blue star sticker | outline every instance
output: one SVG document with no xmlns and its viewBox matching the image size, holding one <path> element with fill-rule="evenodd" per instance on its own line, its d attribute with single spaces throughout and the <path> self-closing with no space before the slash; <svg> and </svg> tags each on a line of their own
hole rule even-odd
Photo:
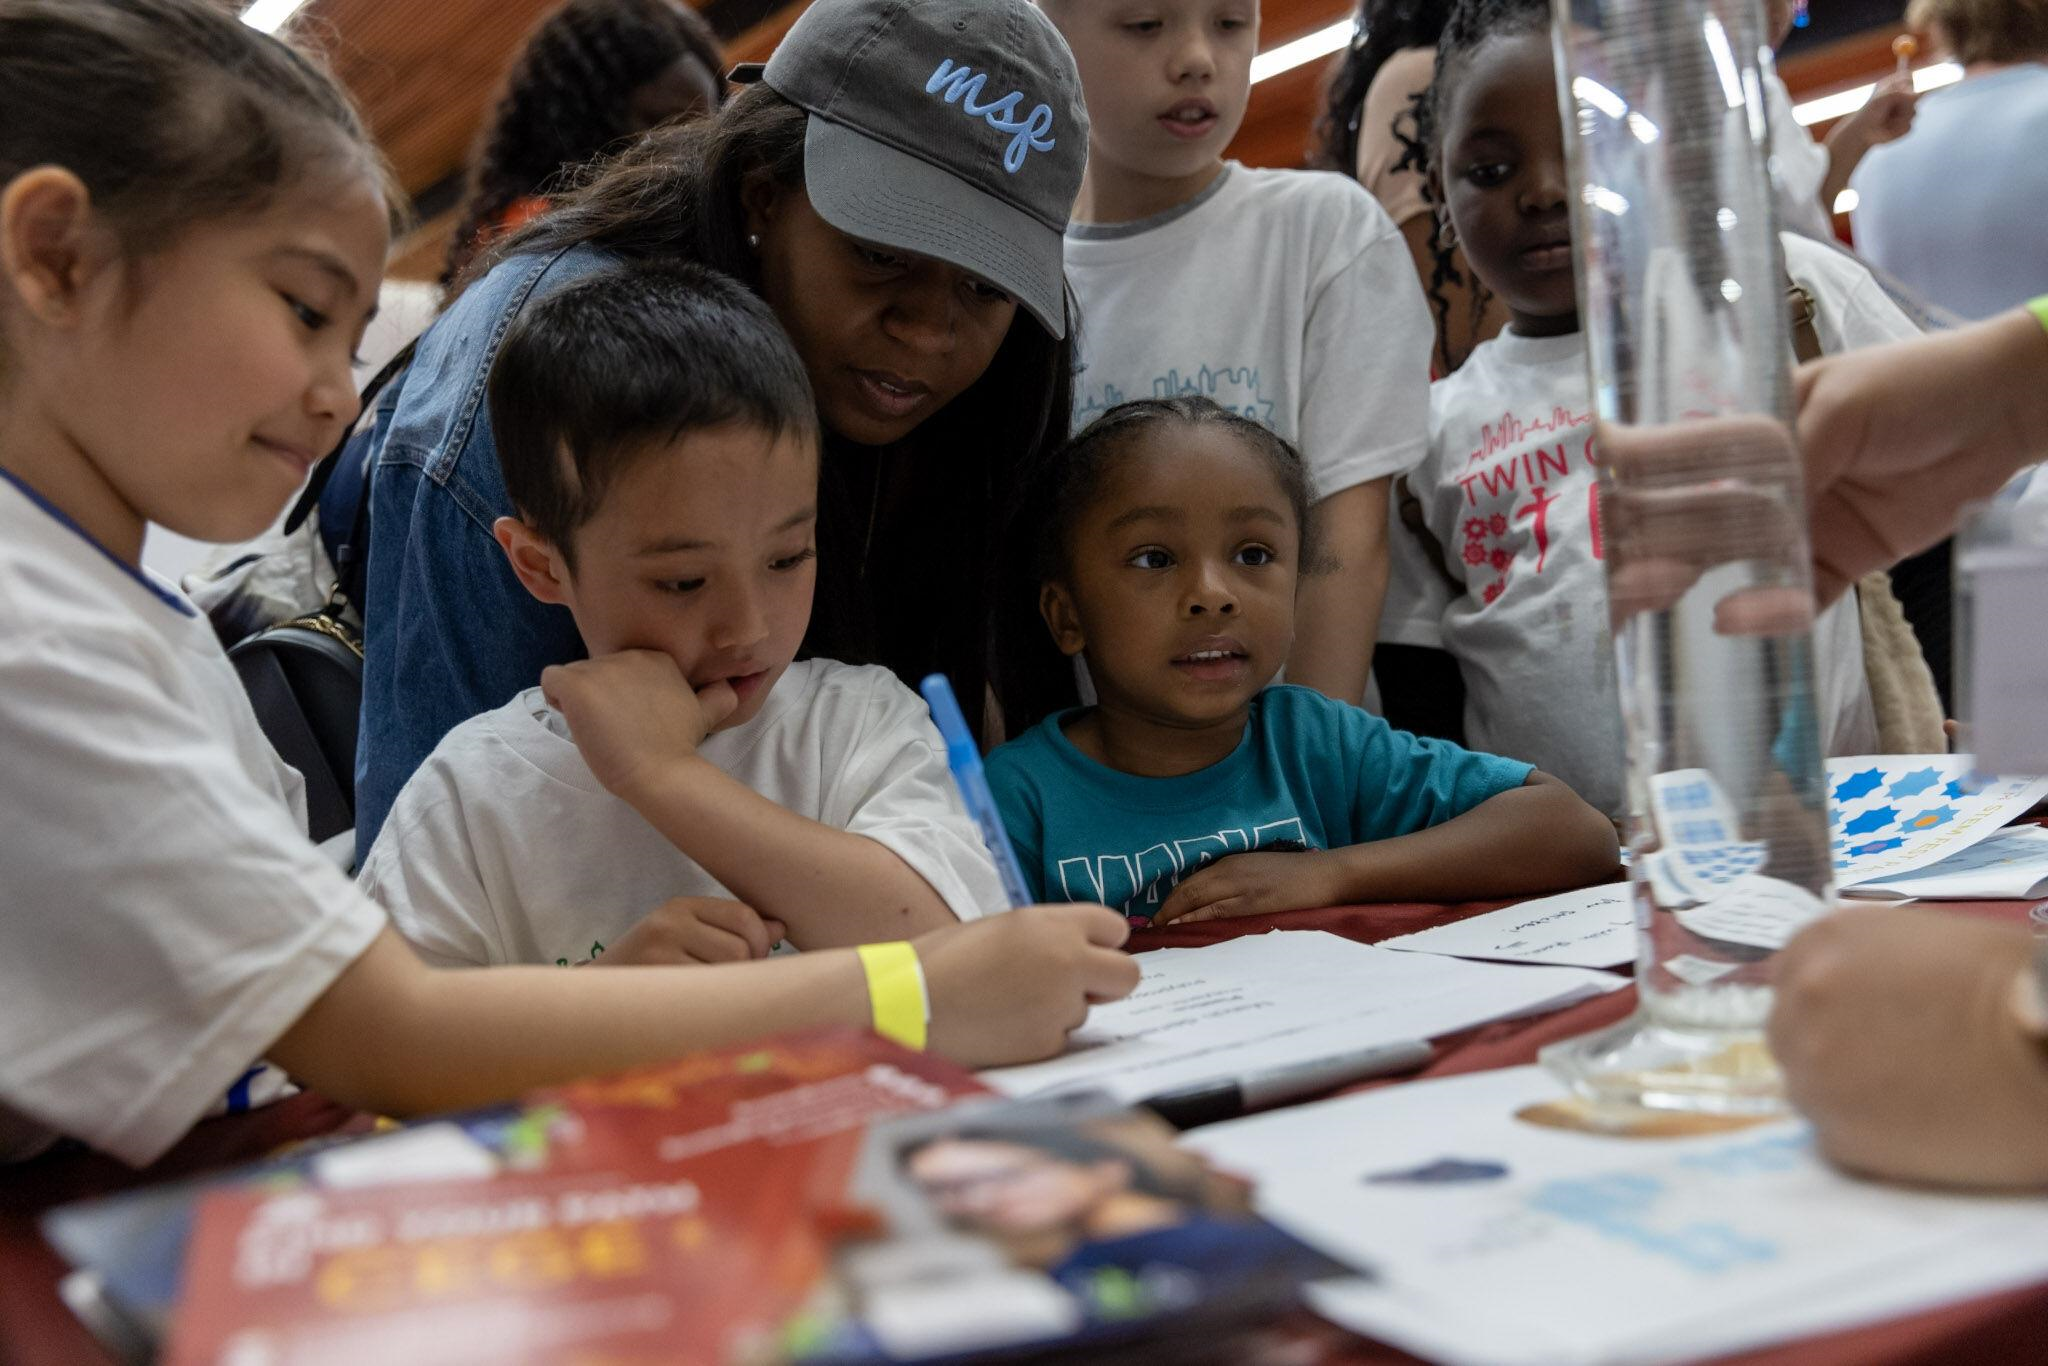
<svg viewBox="0 0 2048 1366">
<path fill-rule="evenodd" d="M 1926 810 L 1902 823 L 1903 828 L 1910 831 L 1919 831 L 1932 829 L 1948 823 L 1956 818 L 1959 813 L 1953 806 L 1941 806 Z"/>
<path fill-rule="evenodd" d="M 1842 781 L 1836 788 L 1833 795 L 1836 802 L 1849 802 L 1864 797 L 1882 786 L 1883 776 L 1878 769 L 1869 769 L 1854 774 Z"/>
<path fill-rule="evenodd" d="M 1843 830 L 1850 835 L 1873 833 L 1891 827 L 1896 821 L 1899 813 L 1889 805 L 1874 808 L 1856 817 L 1845 824 Z"/>
<path fill-rule="evenodd" d="M 1893 798 L 1904 798 L 1916 796 L 1940 784 L 1939 774 L 1934 768 L 1924 768 L 1902 776 L 1889 787 L 1887 795 Z"/>
<path fill-rule="evenodd" d="M 1871 841 L 1851 847 L 1846 851 L 1849 858 L 1869 857 L 1901 847 L 1904 840 L 1894 837 Z"/>
<path fill-rule="evenodd" d="M 1950 782 L 1944 789 L 1944 794 L 1954 801 L 1975 795 L 1989 786 L 1994 779 L 1992 775 L 1987 775 L 1973 770 L 1957 780 Z"/>
</svg>

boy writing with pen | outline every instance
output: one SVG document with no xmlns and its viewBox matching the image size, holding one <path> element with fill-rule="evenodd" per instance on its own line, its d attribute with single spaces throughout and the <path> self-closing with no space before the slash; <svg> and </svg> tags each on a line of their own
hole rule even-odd
<svg viewBox="0 0 2048 1366">
<path fill-rule="evenodd" d="M 588 755 L 594 736 L 569 733 L 554 676 L 450 733 L 404 789 L 359 876 L 418 952 L 435 964 L 718 962 L 764 957 L 782 939 L 800 950 L 900 940 L 1014 905 L 949 781 L 940 739 L 916 697 L 885 669 L 795 658 L 811 612 L 820 443 L 813 398 L 800 361 L 775 321 L 744 288 L 709 271 L 636 268 L 608 271 L 535 305 L 506 338 L 489 390 L 507 487 L 520 514 L 494 527 L 513 573 L 536 598 L 569 610 L 593 660 L 573 668 L 578 687 L 601 687 L 621 743 L 611 763 Z"/>
</svg>

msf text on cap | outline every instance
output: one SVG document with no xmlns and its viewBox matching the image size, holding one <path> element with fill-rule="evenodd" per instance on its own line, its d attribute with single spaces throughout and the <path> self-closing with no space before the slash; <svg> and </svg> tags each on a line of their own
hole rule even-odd
<svg viewBox="0 0 2048 1366">
<path fill-rule="evenodd" d="M 1055 338 L 1066 335 L 1063 236 L 1086 166 L 1088 123 L 1077 69 L 1061 35 L 1030 0 L 815 0 L 786 35 L 757 77 L 809 114 L 804 181 L 814 209 L 833 228 L 876 244 L 946 261 L 1009 293 Z M 742 67 L 736 81 L 757 75 Z"/>
</svg>

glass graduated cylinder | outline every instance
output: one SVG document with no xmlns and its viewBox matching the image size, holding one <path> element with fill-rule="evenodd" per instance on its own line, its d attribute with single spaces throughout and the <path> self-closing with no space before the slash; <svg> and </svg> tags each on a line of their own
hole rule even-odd
<svg viewBox="0 0 2048 1366">
<path fill-rule="evenodd" d="M 1571 168 L 1573 241 L 1602 462 L 1602 529 L 1625 730 L 1642 1009 L 1620 1026 L 1546 1049 L 1543 1059 L 1588 1099 L 1671 1108 L 1768 1113 L 1783 1106 L 1777 1075 L 1762 1045 L 1774 948 L 1832 903 L 1831 865 L 1814 670 L 1809 552 L 1799 460 L 1789 432 L 1791 351 L 1785 268 L 1775 225 L 1763 91 L 1762 15 L 1756 0 L 1555 0 L 1553 32 Z"/>
</svg>

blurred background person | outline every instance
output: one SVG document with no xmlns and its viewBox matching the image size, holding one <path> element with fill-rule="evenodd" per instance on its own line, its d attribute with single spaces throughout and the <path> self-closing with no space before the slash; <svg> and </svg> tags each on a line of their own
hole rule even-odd
<svg viewBox="0 0 2048 1366">
<path fill-rule="evenodd" d="M 450 285 L 487 245 L 548 210 L 550 196 L 572 181 L 577 170 L 664 122 L 698 116 L 717 108 L 724 96 L 723 59 L 716 37 L 695 10 L 680 0 L 570 0 L 536 27 L 509 70 L 494 112 L 476 144 L 463 211 L 449 248 L 441 284 Z"/>
<path fill-rule="evenodd" d="M 1926 35 L 1937 56 L 1963 65 L 1964 80 L 1926 96 L 1910 137 L 1872 151 L 1850 180 L 1859 200 L 1852 219 L 1859 252 L 1927 299 L 1967 319 L 1984 319 L 2048 290 L 2048 134 L 2048 0 L 1912 0 L 1906 20 Z"/>
</svg>

